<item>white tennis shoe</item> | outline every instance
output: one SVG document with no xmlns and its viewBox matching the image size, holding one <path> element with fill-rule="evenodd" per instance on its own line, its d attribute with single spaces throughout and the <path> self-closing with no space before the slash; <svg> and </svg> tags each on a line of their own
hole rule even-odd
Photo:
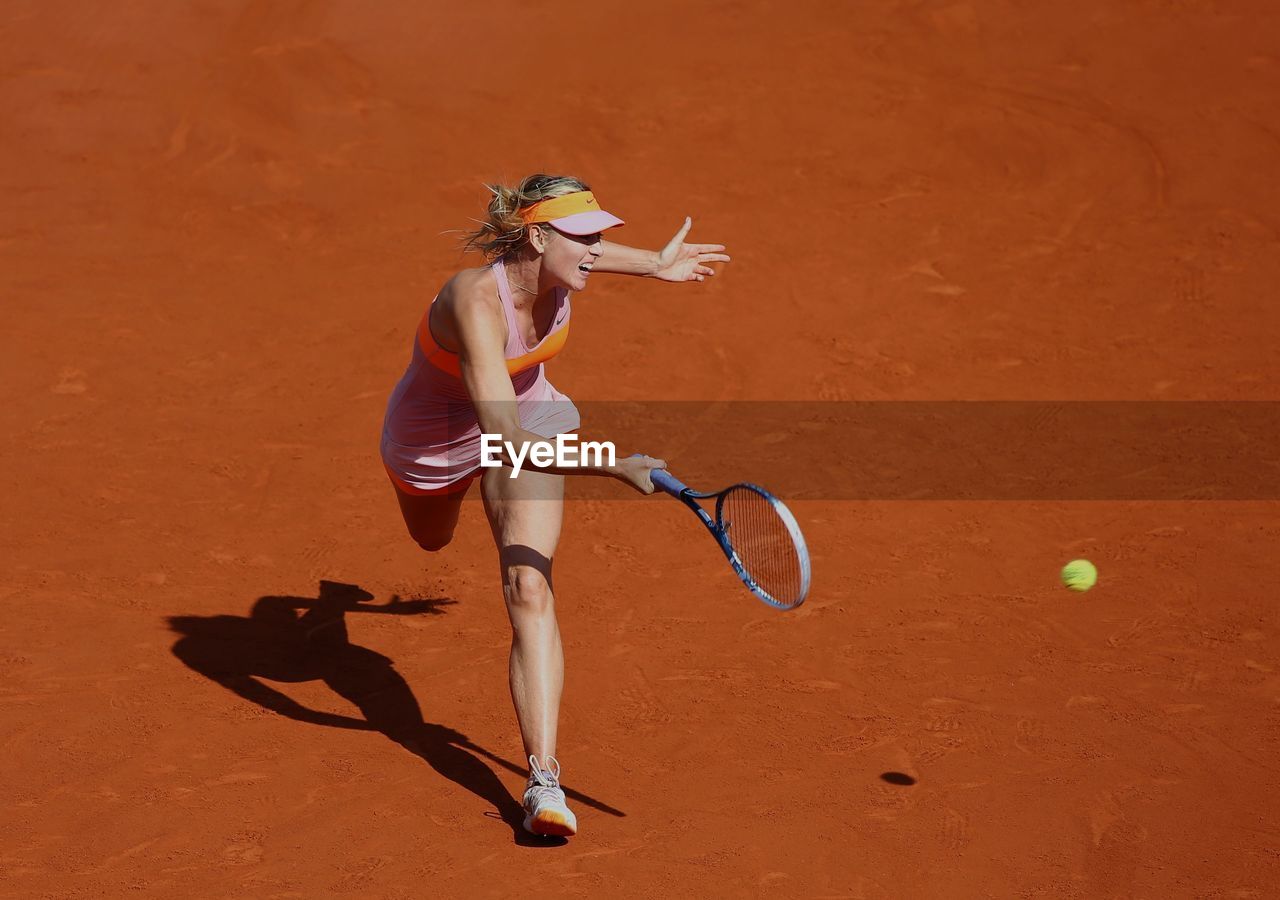
<svg viewBox="0 0 1280 900">
<path fill-rule="evenodd" d="M 533 834 L 564 837 L 576 835 L 577 830 L 576 815 L 567 807 L 565 793 L 559 784 L 560 766 L 555 757 L 547 756 L 542 763 L 533 754 L 529 758 L 531 772 L 523 798 L 523 804 L 526 814 L 523 824 L 524 829 Z"/>
</svg>

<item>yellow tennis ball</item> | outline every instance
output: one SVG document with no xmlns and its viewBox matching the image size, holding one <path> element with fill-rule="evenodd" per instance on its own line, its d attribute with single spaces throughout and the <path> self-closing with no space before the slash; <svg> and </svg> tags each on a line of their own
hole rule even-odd
<svg viewBox="0 0 1280 900">
<path fill-rule="evenodd" d="M 1064 585 L 1070 590 L 1078 592 L 1083 592 L 1088 590 L 1096 584 L 1098 576 L 1097 569 L 1089 560 L 1077 559 L 1066 564 L 1061 571 L 1061 579 Z"/>
</svg>

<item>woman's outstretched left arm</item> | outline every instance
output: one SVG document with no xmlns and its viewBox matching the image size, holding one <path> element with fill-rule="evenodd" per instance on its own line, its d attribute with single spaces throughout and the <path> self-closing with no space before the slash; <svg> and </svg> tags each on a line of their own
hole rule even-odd
<svg viewBox="0 0 1280 900">
<path fill-rule="evenodd" d="M 593 267 L 594 271 L 601 272 L 648 276 L 671 282 L 701 281 L 717 272 L 707 264 L 713 262 L 729 262 L 731 257 L 724 253 L 725 247 L 719 244 L 688 244 L 683 242 L 692 225 L 692 220 L 686 216 L 684 224 L 663 250 L 655 252 L 604 241 L 604 251 Z"/>
</svg>

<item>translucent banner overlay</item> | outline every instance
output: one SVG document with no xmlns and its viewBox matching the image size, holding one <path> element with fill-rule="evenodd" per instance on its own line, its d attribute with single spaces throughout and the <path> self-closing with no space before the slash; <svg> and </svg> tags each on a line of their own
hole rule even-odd
<svg viewBox="0 0 1280 900">
<path fill-rule="evenodd" d="M 869 402 L 680 402 L 578 402 L 583 439 L 614 441 L 620 458 L 637 451 L 667 460 L 669 469 L 693 488 L 713 491 L 742 480 L 758 483 L 786 500 L 1280 500 L 1280 402 L 1041 402 L 1025 401 Z M 642 496 L 612 479 L 569 476 L 564 493 L 567 498 L 624 499 Z"/>
</svg>

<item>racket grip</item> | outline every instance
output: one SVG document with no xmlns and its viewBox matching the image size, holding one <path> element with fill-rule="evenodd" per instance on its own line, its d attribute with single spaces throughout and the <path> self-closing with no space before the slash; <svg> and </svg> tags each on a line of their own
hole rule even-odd
<svg viewBox="0 0 1280 900">
<path fill-rule="evenodd" d="M 672 496 L 677 497 L 684 491 L 688 489 L 686 485 L 677 479 L 664 469 L 652 469 L 650 472 L 651 480 L 656 489 L 664 491 Z M 644 454 L 635 453 L 631 458 L 640 457 Z"/>
<path fill-rule="evenodd" d="M 650 476 L 655 488 L 663 491 L 673 496 L 679 496 L 683 491 L 687 490 L 687 486 L 677 479 L 664 469 L 654 469 L 650 471 Z"/>
</svg>

